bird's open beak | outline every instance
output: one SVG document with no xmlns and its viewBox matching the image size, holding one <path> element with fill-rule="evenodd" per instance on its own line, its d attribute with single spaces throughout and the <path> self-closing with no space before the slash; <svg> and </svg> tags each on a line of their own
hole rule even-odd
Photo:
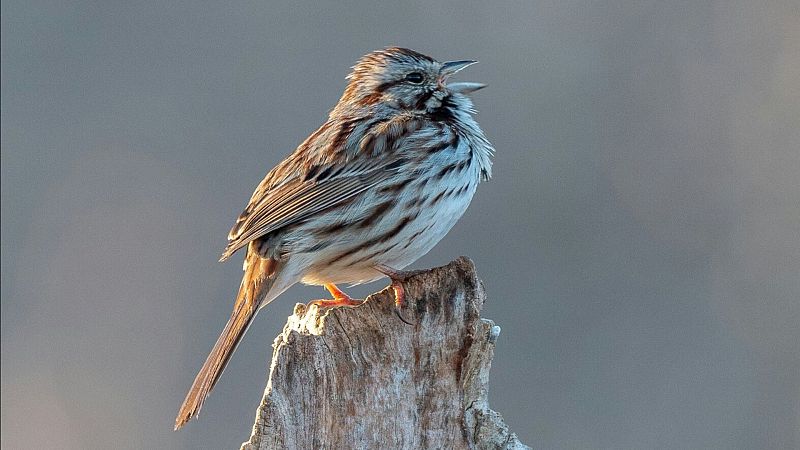
<svg viewBox="0 0 800 450">
<path fill-rule="evenodd" d="M 443 77 L 447 77 L 451 76 L 469 66 L 477 63 L 477 61 L 471 60 L 461 60 L 457 61 L 451 61 L 443 63 L 441 69 L 441 73 Z"/>
<path fill-rule="evenodd" d="M 441 73 L 442 80 L 445 81 L 450 77 L 467 67 L 477 63 L 477 61 L 471 60 L 460 60 L 458 61 L 450 61 L 442 64 Z M 446 85 L 451 92 L 455 92 L 463 94 L 467 94 L 486 87 L 488 85 L 482 83 L 468 82 L 454 82 Z"/>
</svg>

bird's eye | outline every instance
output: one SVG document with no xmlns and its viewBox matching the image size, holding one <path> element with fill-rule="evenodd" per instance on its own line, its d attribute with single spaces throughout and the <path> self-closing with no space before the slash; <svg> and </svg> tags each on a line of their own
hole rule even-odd
<svg viewBox="0 0 800 450">
<path fill-rule="evenodd" d="M 417 72 L 412 72 L 408 74 L 407 74 L 405 78 L 408 82 L 415 84 L 419 84 L 423 82 L 424 78 L 424 77 L 421 73 Z"/>
</svg>

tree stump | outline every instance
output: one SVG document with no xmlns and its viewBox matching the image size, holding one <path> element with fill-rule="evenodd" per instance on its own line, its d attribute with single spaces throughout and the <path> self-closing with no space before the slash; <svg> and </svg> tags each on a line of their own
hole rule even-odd
<svg viewBox="0 0 800 450">
<path fill-rule="evenodd" d="M 337 308 L 324 311 L 298 303 L 282 333 L 276 338 L 266 391 L 257 413 L 250 440 L 242 445 L 242 450 L 298 449 L 527 449 L 503 422 L 502 416 L 488 407 L 488 379 L 495 343 L 501 329 L 491 321 L 479 318 L 486 294 L 471 261 L 462 257 L 448 265 L 423 272 L 404 281 L 407 301 L 402 314 L 415 325 L 407 325 L 395 315 L 393 290 L 389 288 L 369 296 L 363 305 L 353 308 Z"/>
</svg>

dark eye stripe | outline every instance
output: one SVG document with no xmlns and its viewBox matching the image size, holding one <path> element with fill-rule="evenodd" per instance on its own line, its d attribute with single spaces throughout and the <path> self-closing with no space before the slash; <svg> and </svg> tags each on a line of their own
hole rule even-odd
<svg viewBox="0 0 800 450">
<path fill-rule="evenodd" d="M 404 80 L 392 80 L 387 82 L 383 83 L 378 86 L 377 85 L 376 91 L 382 93 L 384 92 L 391 87 L 392 87 L 402 82 Z"/>
</svg>

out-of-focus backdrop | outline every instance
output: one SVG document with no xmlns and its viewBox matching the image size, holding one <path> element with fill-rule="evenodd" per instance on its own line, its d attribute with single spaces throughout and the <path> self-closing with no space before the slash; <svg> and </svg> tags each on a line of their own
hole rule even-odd
<svg viewBox="0 0 800 450">
<path fill-rule="evenodd" d="M 321 297 L 321 288 L 296 287 L 261 312 L 198 419 L 177 434 L 172 431 L 175 412 L 228 316 L 241 274 L 240 256 L 224 266 L 216 262 L 230 227 L 262 176 L 320 124 L 343 90 L 349 68 L 363 53 L 389 45 L 407 46 L 441 59 L 479 59 L 460 79 L 487 82 L 490 87 L 474 95 L 479 121 L 497 149 L 494 180 L 481 185 L 470 209 L 451 233 L 414 267 L 437 266 L 463 254 L 473 257 L 490 295 L 484 314 L 503 327 L 491 376 L 490 402 L 529 446 L 552 449 L 616 448 L 785 449 L 800 447 L 800 12 L 797 1 L 614 1 L 288 2 L 2 1 L 2 448 L 236 448 L 247 437 L 263 390 L 272 341 L 296 302 Z M 385 286 L 378 282 L 353 290 L 359 296 Z"/>
</svg>

